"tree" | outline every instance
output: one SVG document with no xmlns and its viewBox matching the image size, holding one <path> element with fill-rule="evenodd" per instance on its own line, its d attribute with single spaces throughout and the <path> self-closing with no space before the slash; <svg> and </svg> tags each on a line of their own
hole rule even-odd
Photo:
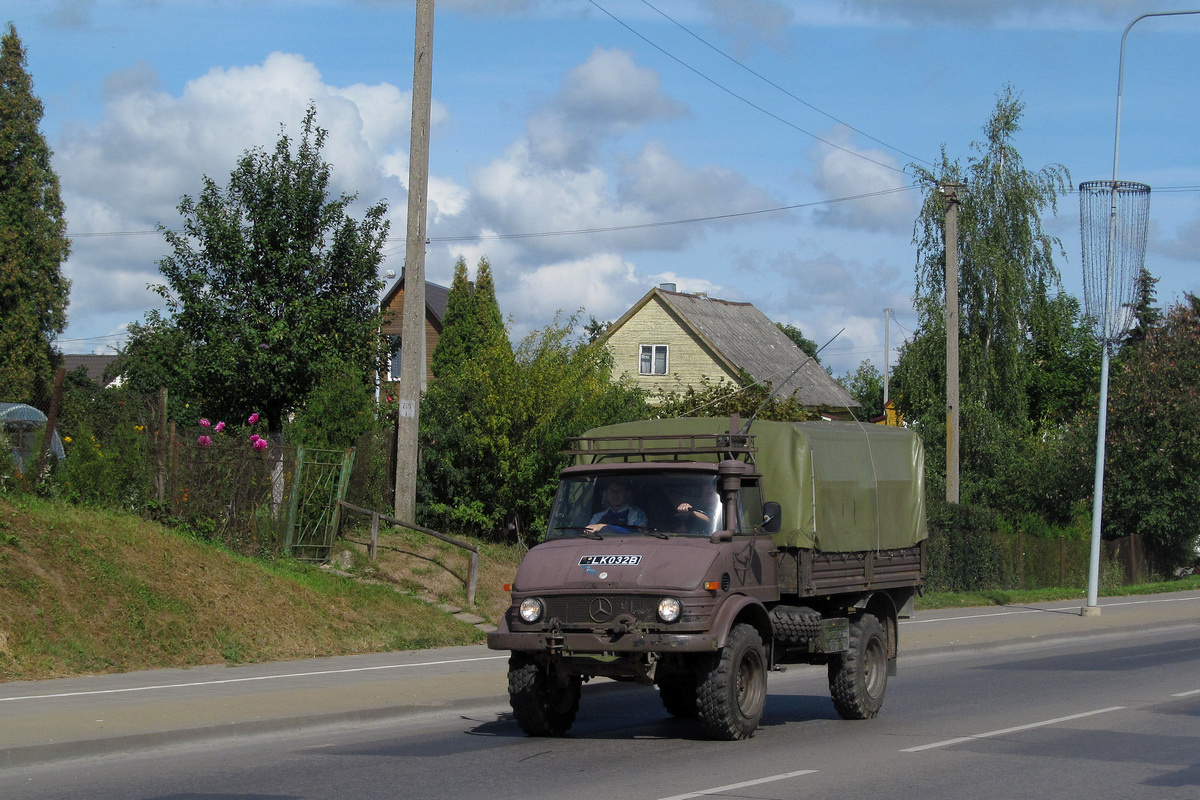
<svg viewBox="0 0 1200 800">
<path fill-rule="evenodd" d="M 432 366 L 435 376 L 448 374 L 479 354 L 495 348 L 512 352 L 507 333 L 496 299 L 489 261 L 482 257 L 477 267 L 476 283 L 472 284 L 468 279 L 465 260 L 460 257 L 455 266 L 454 275 L 447 299 L 447 306 L 442 322 L 442 333 L 432 355 Z"/>
<path fill-rule="evenodd" d="M 51 151 L 39 130 L 44 108 L 34 93 L 24 48 L 11 22 L 0 42 L 0 232 L 0 354 L 0 398 L 7 400 L 28 400 L 45 393 L 58 357 L 51 341 L 65 329 L 70 283 L 62 275 L 61 265 L 69 253 L 64 206 L 61 199 L 58 178 L 51 166 Z"/>
<path fill-rule="evenodd" d="M 1159 281 L 1143 266 L 1136 280 L 1136 291 L 1137 301 L 1134 311 L 1134 322 L 1125 339 L 1124 345 L 1135 344 L 1141 342 L 1149 331 L 1162 319 L 1162 313 L 1156 306 L 1156 293 L 1155 286 Z"/>
<path fill-rule="evenodd" d="M 578 320 L 558 318 L 550 325 L 527 336 L 514 353 L 507 341 L 487 341 L 457 368 L 432 382 L 423 402 L 420 424 L 422 469 L 418 489 L 419 509 L 425 524 L 503 540 L 503 523 L 513 514 L 519 515 L 527 530 L 537 530 L 548 516 L 566 439 L 593 427 L 646 417 L 644 394 L 623 382 L 612 382 L 611 354 L 603 344 L 581 342 L 572 335 Z M 477 291 L 486 291 L 487 283 L 479 281 Z"/>
<path fill-rule="evenodd" d="M 818 348 L 816 342 L 806 337 L 803 333 L 800 328 L 788 324 L 776 323 L 777 327 L 805 353 L 819 363 Z"/>
<path fill-rule="evenodd" d="M 461 256 L 455 264 L 453 279 L 448 292 L 446 309 L 442 319 L 442 332 L 432 354 L 431 368 L 435 376 L 449 374 L 455 366 L 464 362 L 476 347 L 476 316 L 474 288 L 468 279 L 466 262 Z"/>
<path fill-rule="evenodd" d="M 584 325 L 584 335 L 586 336 L 588 343 L 594 343 L 604 336 L 612 325 L 612 321 L 603 321 L 597 320 L 595 316 L 589 315 L 589 319 L 588 323 Z"/>
<path fill-rule="evenodd" d="M 985 141 L 973 143 L 966 168 L 948 158 L 943 147 L 941 161 L 933 171 L 913 164 L 916 174 L 929 188 L 913 234 L 918 253 L 914 302 L 919 316 L 916 336 L 902 349 L 893 385 L 901 411 L 922 432 L 931 456 L 926 464 L 939 469 L 944 462 L 945 400 L 945 197 L 937 188 L 938 184 L 961 183 L 959 221 L 960 367 L 963 487 L 965 496 L 1004 502 L 1011 498 L 1007 485 L 1022 468 L 1021 440 L 1031 432 L 1031 379 L 1037 359 L 1047 360 L 1046 348 L 1056 346 L 1049 332 L 1062 329 L 1042 322 L 1062 317 L 1059 276 L 1053 257 L 1062 244 L 1043 230 L 1041 214 L 1056 211 L 1057 196 L 1070 189 L 1070 173 L 1061 165 L 1049 165 L 1034 173 L 1026 170 L 1014 143 L 1024 105 L 1009 86 L 998 98 L 994 111 L 984 127 Z M 1039 386 L 1039 408 L 1055 405 Z"/>
<path fill-rule="evenodd" d="M 1105 501 L 1106 536 L 1140 534 L 1146 538 L 1153 565 L 1162 573 L 1191 560 L 1197 536 L 1196 498 L 1200 495 L 1200 413 L 1200 296 L 1187 294 L 1185 301 L 1169 309 L 1162 321 L 1146 332 L 1143 341 L 1124 356 L 1111 384 Z"/>
<path fill-rule="evenodd" d="M 861 415 L 864 420 L 869 420 L 883 413 L 883 375 L 868 359 L 864 359 L 854 373 L 848 373 L 839 380 L 842 385 L 861 406 Z"/>
<path fill-rule="evenodd" d="M 730 417 L 736 413 L 744 422 L 751 419 L 782 421 L 802 421 L 820 419 L 820 415 L 809 410 L 797 396 L 780 397 L 773 393 L 770 384 L 760 384 L 743 371 L 737 385 L 723 380 L 714 382 L 702 375 L 699 387 L 691 386 L 680 392 L 673 391 L 660 394 L 653 409 L 653 418 L 698 417 Z"/>
<path fill-rule="evenodd" d="M 208 414 L 235 419 L 257 411 L 266 418 L 271 435 L 279 441 L 286 415 L 300 404 L 321 378 L 327 361 L 335 358 L 360 371 L 371 372 L 382 362 L 383 346 L 377 331 L 381 319 L 376 300 L 382 283 L 376 276 L 388 230 L 385 202 L 370 206 L 361 222 L 348 217 L 347 210 L 355 196 L 327 197 L 331 168 L 320 155 L 328 132 L 316 125 L 315 107 L 309 106 L 298 143 L 283 133 L 271 154 L 257 148 L 244 153 L 224 190 L 207 177 L 198 200 L 185 195 L 177 209 L 184 219 L 183 232 L 163 231 L 173 252 L 158 263 L 166 282 L 157 288 L 194 356 L 190 379 Z"/>
</svg>

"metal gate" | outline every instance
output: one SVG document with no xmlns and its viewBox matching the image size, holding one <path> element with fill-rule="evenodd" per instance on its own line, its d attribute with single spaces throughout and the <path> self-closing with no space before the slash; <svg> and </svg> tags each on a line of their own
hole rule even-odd
<svg viewBox="0 0 1200 800">
<path fill-rule="evenodd" d="M 355 454 L 354 447 L 341 451 L 309 449 L 299 446 L 296 455 L 296 464 L 291 488 L 285 546 L 286 552 L 296 559 L 308 561 L 322 561 L 328 558 L 338 527 L 341 508 L 339 502 L 344 500 Z"/>
</svg>

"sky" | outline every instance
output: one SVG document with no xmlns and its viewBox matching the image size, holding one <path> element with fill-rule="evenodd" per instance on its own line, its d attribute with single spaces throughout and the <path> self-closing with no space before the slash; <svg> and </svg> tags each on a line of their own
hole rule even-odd
<svg viewBox="0 0 1200 800">
<path fill-rule="evenodd" d="M 448 286 L 456 259 L 489 259 L 514 341 L 562 316 L 615 320 L 656 284 L 748 303 L 824 345 L 820 360 L 840 377 L 868 359 L 880 370 L 916 326 L 914 226 L 923 195 L 912 165 L 930 167 L 942 151 L 965 165 L 1000 94 L 1010 86 L 1026 105 L 1015 145 L 1029 170 L 1062 163 L 1074 184 L 1112 178 L 1121 33 L 1138 15 L 1167 9 L 1141 0 L 812 0 L 437 0 L 435 11 L 426 280 Z M 273 148 L 282 130 L 295 136 L 310 102 L 325 129 L 333 192 L 356 194 L 352 216 L 385 199 L 392 223 L 380 277 L 404 262 L 415 11 L 412 0 L 0 0 L 0 22 L 12 22 L 23 43 L 66 208 L 72 250 L 63 270 L 72 283 L 67 329 L 56 342 L 63 353 L 115 352 L 129 323 L 160 307 L 158 260 L 169 253 L 159 228 L 179 229 L 181 197 L 199 195 L 206 176 L 222 187 L 246 150 Z M 1131 29 L 1125 51 L 1118 178 L 1152 185 L 1147 263 L 1164 306 L 1200 289 L 1200 16 L 1144 18 Z M 1056 261 L 1065 290 L 1083 300 L 1078 196 L 1071 193 L 1042 221 L 1063 247 Z"/>
</svg>

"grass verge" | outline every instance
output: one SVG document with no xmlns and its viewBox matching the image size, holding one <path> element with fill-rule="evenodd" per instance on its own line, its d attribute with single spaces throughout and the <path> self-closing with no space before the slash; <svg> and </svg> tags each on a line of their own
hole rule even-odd
<svg viewBox="0 0 1200 800">
<path fill-rule="evenodd" d="M 467 644 L 481 641 L 484 633 L 422 601 L 386 586 L 366 584 L 291 560 L 264 562 L 243 558 L 138 517 L 21 497 L 0 498 L 0 680 L 19 680 L 226 662 L 242 663 Z"/>
</svg>

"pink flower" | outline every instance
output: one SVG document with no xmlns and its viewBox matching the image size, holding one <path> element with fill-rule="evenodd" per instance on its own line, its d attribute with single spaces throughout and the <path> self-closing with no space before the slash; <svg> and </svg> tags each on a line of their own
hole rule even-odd
<svg viewBox="0 0 1200 800">
<path fill-rule="evenodd" d="M 206 428 L 210 427 L 210 421 L 203 418 L 199 420 L 199 425 Z"/>
<path fill-rule="evenodd" d="M 256 434 L 252 434 L 250 437 L 249 441 L 253 444 L 259 441 L 261 437 L 260 437 Z"/>
<path fill-rule="evenodd" d="M 223 421 L 218 421 L 215 427 L 215 432 L 219 432 L 223 431 L 226 426 Z"/>
<path fill-rule="evenodd" d="M 256 412 L 252 413 L 248 419 L 248 424 L 253 425 L 259 421 L 260 415 Z"/>
<path fill-rule="evenodd" d="M 270 445 L 267 439 L 260 438 L 253 442 L 254 447 L 257 451 L 261 451 L 265 449 Z"/>
<path fill-rule="evenodd" d="M 211 438 L 206 435 L 199 436 L 197 441 L 200 446 L 205 447 L 211 446 L 212 442 Z"/>
</svg>

